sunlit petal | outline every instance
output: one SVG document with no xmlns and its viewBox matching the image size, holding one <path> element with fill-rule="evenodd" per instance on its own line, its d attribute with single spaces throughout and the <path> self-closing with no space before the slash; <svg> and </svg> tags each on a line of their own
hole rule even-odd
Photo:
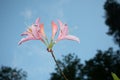
<svg viewBox="0 0 120 80">
<path fill-rule="evenodd" d="M 46 38 L 46 36 L 44 30 L 44 24 L 40 24 L 39 27 L 40 27 L 39 34 L 40 35 L 42 35 L 42 37 Z"/>
<path fill-rule="evenodd" d="M 53 40 L 57 32 L 58 28 L 57 24 L 53 21 L 52 22 L 52 38 Z"/>
</svg>

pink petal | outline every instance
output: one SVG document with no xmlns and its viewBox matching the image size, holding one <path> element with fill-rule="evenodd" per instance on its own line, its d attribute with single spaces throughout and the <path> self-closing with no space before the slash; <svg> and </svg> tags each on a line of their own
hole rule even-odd
<svg viewBox="0 0 120 80">
<path fill-rule="evenodd" d="M 39 32 L 39 36 L 41 36 L 45 38 L 46 38 L 46 36 L 44 30 L 44 24 L 40 24 L 39 26 L 40 30 Z"/>
<path fill-rule="evenodd" d="M 37 18 L 35 24 L 38 25 L 39 25 L 40 19 L 41 18 Z"/>
<path fill-rule="evenodd" d="M 65 25 L 64 24 L 60 30 L 59 35 L 57 41 L 58 39 L 58 41 L 62 39 L 66 36 L 68 35 L 68 26 Z"/>
<path fill-rule="evenodd" d="M 68 28 L 67 24 L 63 24 L 60 20 L 58 20 L 60 27 L 60 32 L 57 40 L 55 41 L 57 42 L 64 39 L 73 40 L 79 42 L 80 42 L 79 38 L 71 35 L 68 35 Z"/>
<path fill-rule="evenodd" d="M 64 25 L 61 20 L 58 20 L 58 22 L 60 26 L 60 30 L 62 30 L 64 26 L 62 25 Z"/>
<path fill-rule="evenodd" d="M 68 26 L 66 25 L 65 24 L 62 30 L 62 32 L 64 36 L 68 35 Z"/>
<path fill-rule="evenodd" d="M 53 21 L 52 22 L 52 38 L 53 40 L 57 32 L 58 28 L 57 24 Z"/>
<path fill-rule="evenodd" d="M 69 34 L 68 33 L 68 28 L 67 24 L 63 24 L 59 19 L 58 22 L 60 26 L 60 34 L 65 35 Z"/>
<path fill-rule="evenodd" d="M 39 38 L 38 29 L 37 31 L 37 26 L 33 25 L 32 26 L 31 28 L 33 36 L 37 39 Z"/>
<path fill-rule="evenodd" d="M 24 42 L 28 41 L 29 40 L 34 40 L 34 38 L 32 37 L 25 37 L 27 38 L 22 38 L 19 42 L 18 44 L 20 45 Z"/>
<path fill-rule="evenodd" d="M 80 41 L 78 37 L 72 35 L 68 35 L 63 38 L 64 39 L 73 40 L 78 42 L 79 44 L 80 42 Z"/>
</svg>

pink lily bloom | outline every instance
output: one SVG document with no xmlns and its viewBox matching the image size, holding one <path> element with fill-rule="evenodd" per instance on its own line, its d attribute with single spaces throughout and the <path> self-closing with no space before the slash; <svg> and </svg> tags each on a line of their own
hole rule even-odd
<svg viewBox="0 0 120 80">
<path fill-rule="evenodd" d="M 64 40 L 65 39 L 77 41 L 79 44 L 80 42 L 80 41 L 78 37 L 71 35 L 68 34 L 69 30 L 68 32 L 68 28 L 67 24 L 63 24 L 59 19 L 58 22 L 60 26 L 60 30 L 58 38 L 56 41 L 57 42 L 61 40 Z"/>
<path fill-rule="evenodd" d="M 64 25 L 59 19 L 58 22 L 60 26 L 60 31 L 57 39 L 55 40 L 54 38 L 58 30 L 58 27 L 57 25 L 53 20 L 51 24 L 52 24 L 52 32 L 51 41 L 48 41 L 48 40 L 45 34 L 44 29 L 44 24 L 40 24 L 39 21 L 40 23 L 40 18 L 36 19 L 36 22 L 30 26 L 27 30 L 27 31 L 24 32 L 20 35 L 23 36 L 25 35 L 26 37 L 21 39 L 18 44 L 20 45 L 21 44 L 27 41 L 32 40 L 39 40 L 43 42 L 47 47 L 48 52 L 51 52 L 54 45 L 55 44 L 61 40 L 68 39 L 69 40 L 73 40 L 79 42 L 80 42 L 79 38 L 75 36 L 71 35 L 68 34 L 68 27 L 65 23 Z"/>
<path fill-rule="evenodd" d="M 40 40 L 44 43 L 45 43 L 44 38 L 45 40 L 46 36 L 44 32 L 44 25 L 39 23 L 40 19 L 39 17 L 38 20 L 37 18 L 35 24 L 32 24 L 31 27 L 28 28 L 27 31 L 24 32 L 20 35 L 22 36 L 26 35 L 27 37 L 21 39 L 19 43 L 18 42 L 19 45 L 23 43 L 24 42 L 31 40 Z"/>
</svg>

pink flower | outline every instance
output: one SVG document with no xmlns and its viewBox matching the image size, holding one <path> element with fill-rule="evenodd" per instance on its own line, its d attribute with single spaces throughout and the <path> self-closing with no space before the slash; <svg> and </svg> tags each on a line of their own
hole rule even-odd
<svg viewBox="0 0 120 80">
<path fill-rule="evenodd" d="M 40 24 L 39 21 L 40 23 L 40 18 L 39 18 L 35 20 L 37 21 L 36 22 L 30 26 L 27 30 L 27 31 L 24 32 L 20 35 L 24 36 L 25 34 L 26 37 L 21 39 L 19 42 L 19 45 L 27 41 L 32 40 L 39 40 L 43 42 L 47 47 L 48 52 L 49 51 L 52 51 L 52 49 L 55 43 L 56 44 L 58 41 L 66 39 L 70 40 L 74 40 L 75 41 L 80 42 L 79 38 L 75 36 L 71 35 L 68 34 L 68 27 L 65 23 L 64 25 L 59 19 L 58 22 L 60 26 L 60 29 L 58 37 L 56 40 L 54 38 L 58 30 L 58 27 L 57 25 L 53 20 L 51 24 L 52 24 L 52 34 L 51 39 L 49 42 L 45 34 L 44 29 L 44 24 Z"/>
<path fill-rule="evenodd" d="M 60 30 L 58 38 L 56 41 L 57 42 L 61 40 L 64 40 L 65 39 L 77 41 L 79 44 L 80 41 L 78 37 L 71 35 L 68 34 L 68 28 L 67 24 L 63 24 L 59 19 L 58 22 L 60 26 Z"/>
<path fill-rule="evenodd" d="M 32 24 L 31 27 L 28 28 L 27 31 L 26 31 L 20 35 L 22 36 L 26 35 L 27 37 L 21 39 L 19 43 L 18 42 L 19 45 L 23 43 L 24 42 L 31 40 L 40 40 L 45 43 L 44 39 L 46 38 L 44 31 L 44 25 L 39 23 L 40 19 L 39 18 L 37 19 L 36 20 L 35 24 Z"/>
</svg>

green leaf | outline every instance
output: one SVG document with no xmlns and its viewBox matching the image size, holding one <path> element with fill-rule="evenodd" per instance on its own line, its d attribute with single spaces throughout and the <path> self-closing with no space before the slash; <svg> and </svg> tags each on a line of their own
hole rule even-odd
<svg viewBox="0 0 120 80">
<path fill-rule="evenodd" d="M 120 80 L 116 74 L 112 72 L 111 75 L 112 73 L 113 80 Z"/>
</svg>

